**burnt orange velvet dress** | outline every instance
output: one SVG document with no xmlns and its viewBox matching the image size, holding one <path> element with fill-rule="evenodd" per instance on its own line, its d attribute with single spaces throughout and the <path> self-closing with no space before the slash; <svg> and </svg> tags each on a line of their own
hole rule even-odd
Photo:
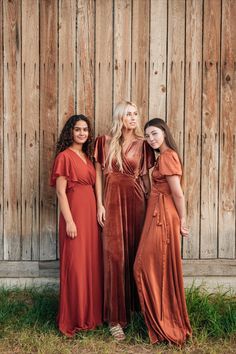
<svg viewBox="0 0 236 354">
<path fill-rule="evenodd" d="M 73 219 L 77 228 L 77 237 L 73 239 L 67 236 L 66 231 L 66 225 L 62 212 L 60 215 L 59 227 L 60 247 L 60 298 L 58 318 L 59 331 L 68 336 L 73 336 L 76 331 L 92 329 L 102 323 L 102 303 L 103 293 L 102 270 L 102 247 L 98 229 L 96 214 L 96 203 L 94 191 L 95 177 L 95 170 L 93 165 L 89 159 L 87 159 L 87 164 L 73 151 L 69 148 L 57 155 L 55 160 L 51 178 L 51 185 L 55 186 L 57 177 L 61 176 L 65 176 L 67 180 L 67 186 L 66 193 Z"/>
<path fill-rule="evenodd" d="M 133 275 L 133 266 L 142 230 L 145 215 L 146 205 L 143 185 L 141 176 L 147 174 L 149 169 L 154 163 L 154 154 L 142 139 L 137 139 L 124 151 L 122 160 L 124 172 L 120 172 L 115 162 L 113 164 L 112 171 L 108 171 L 107 160 L 107 155 L 111 137 L 106 136 L 97 137 L 95 148 L 95 160 L 101 164 L 105 176 L 104 191 L 104 205 L 106 212 L 106 219 L 103 231 L 104 280 L 104 320 L 112 325 L 119 323 L 124 327 L 130 319 L 130 312 L 139 308 L 137 292 Z"/>
<path fill-rule="evenodd" d="M 148 330 L 149 336 L 152 343 L 166 341 L 181 345 L 191 333 L 191 329 L 186 306 L 182 271 L 180 247 L 180 220 L 172 198 L 170 189 L 167 181 L 166 176 L 176 175 L 181 176 L 182 173 L 180 161 L 176 153 L 173 150 L 169 149 L 160 155 L 158 159 L 152 175 L 152 188 L 150 197 L 148 203 L 147 213 L 139 247 L 136 258 L 134 268 L 135 277 L 142 310 Z"/>
</svg>

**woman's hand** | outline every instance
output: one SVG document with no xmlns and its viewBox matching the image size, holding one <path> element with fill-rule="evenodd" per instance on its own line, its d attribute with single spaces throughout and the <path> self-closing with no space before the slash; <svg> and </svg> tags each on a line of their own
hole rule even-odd
<svg viewBox="0 0 236 354">
<path fill-rule="evenodd" d="M 102 205 L 98 207 L 97 210 L 97 219 L 100 226 L 102 227 L 104 226 L 105 218 L 105 209 L 103 205 Z"/>
<path fill-rule="evenodd" d="M 66 224 L 66 232 L 68 236 L 69 237 L 73 239 L 76 237 L 77 237 L 77 229 L 75 223 L 72 221 L 68 222 Z"/>
<path fill-rule="evenodd" d="M 180 232 L 183 237 L 188 237 L 189 235 L 189 229 L 186 225 L 185 223 L 185 219 L 183 218 L 181 219 L 180 220 Z"/>
</svg>

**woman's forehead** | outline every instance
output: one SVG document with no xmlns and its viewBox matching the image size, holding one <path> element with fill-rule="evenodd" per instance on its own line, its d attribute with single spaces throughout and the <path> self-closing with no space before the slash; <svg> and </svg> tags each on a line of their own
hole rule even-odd
<svg viewBox="0 0 236 354">
<path fill-rule="evenodd" d="M 76 122 L 74 126 L 74 127 L 87 128 L 88 126 L 88 125 L 85 121 L 81 120 L 80 120 Z"/>
</svg>

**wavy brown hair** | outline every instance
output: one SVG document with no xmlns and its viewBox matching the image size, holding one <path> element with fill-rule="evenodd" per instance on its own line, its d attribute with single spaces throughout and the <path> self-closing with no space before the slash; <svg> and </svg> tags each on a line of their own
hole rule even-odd
<svg viewBox="0 0 236 354">
<path fill-rule="evenodd" d="M 83 120 L 81 121 L 87 122 L 86 123 L 88 127 L 88 138 L 84 144 L 83 145 L 82 149 L 85 154 L 92 160 L 93 152 L 93 138 L 91 124 L 89 118 L 81 114 L 79 115 L 74 115 L 69 118 L 65 124 L 62 130 L 56 145 L 56 156 L 61 152 L 63 151 L 72 145 L 73 141 L 73 130 L 76 123 L 77 122 Z"/>
</svg>

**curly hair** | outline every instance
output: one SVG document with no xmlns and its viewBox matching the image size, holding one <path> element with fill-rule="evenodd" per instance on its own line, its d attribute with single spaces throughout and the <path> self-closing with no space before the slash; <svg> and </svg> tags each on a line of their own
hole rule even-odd
<svg viewBox="0 0 236 354">
<path fill-rule="evenodd" d="M 92 160 L 93 152 L 93 145 L 92 147 L 93 140 L 92 129 L 90 120 L 85 116 L 81 114 L 79 115 L 74 115 L 69 118 L 65 124 L 62 130 L 56 145 L 56 156 L 61 152 L 63 151 L 72 145 L 73 141 L 73 130 L 75 125 L 77 121 L 81 121 L 81 120 L 87 123 L 88 127 L 88 138 L 84 144 L 83 145 L 82 149 L 85 154 Z"/>
</svg>

